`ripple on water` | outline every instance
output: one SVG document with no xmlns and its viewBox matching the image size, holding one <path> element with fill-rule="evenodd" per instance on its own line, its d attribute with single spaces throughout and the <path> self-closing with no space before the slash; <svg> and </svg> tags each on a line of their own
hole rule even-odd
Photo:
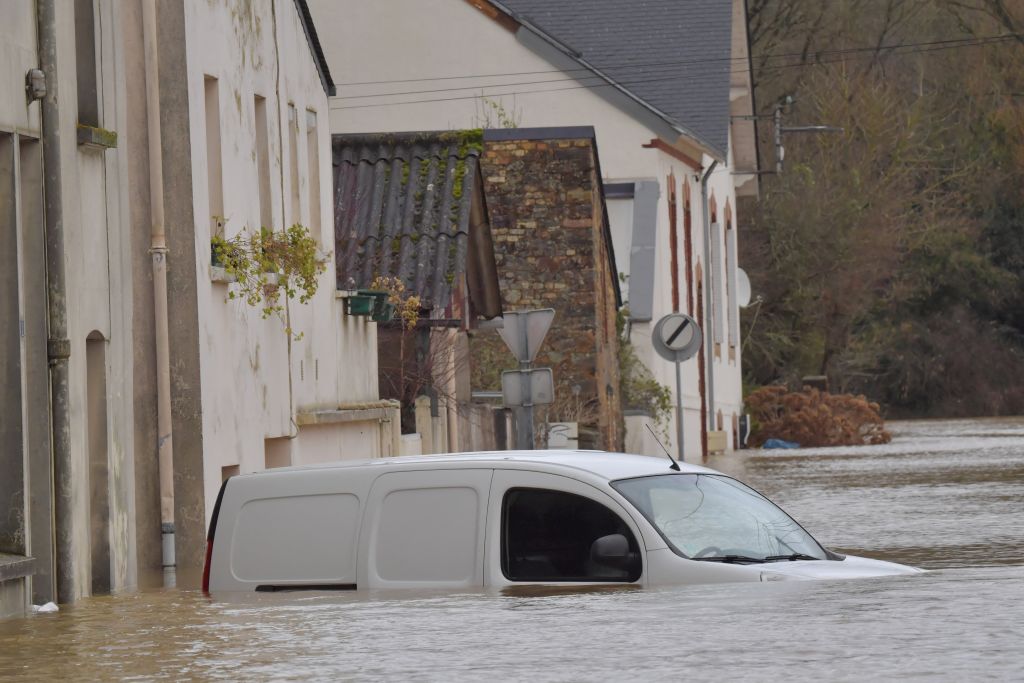
<svg viewBox="0 0 1024 683">
<path fill-rule="evenodd" d="M 1024 497 L 1024 420 L 896 423 L 894 444 L 877 447 L 790 452 L 781 457 L 754 451 L 712 461 L 711 466 L 726 470 L 773 497 L 825 543 L 841 550 L 936 569 L 923 575 L 863 580 L 656 588 L 519 588 L 507 591 L 225 595 L 213 600 L 188 590 L 155 591 L 84 600 L 55 614 L 0 622 L 0 677 L 28 680 L 319 680 L 396 678 L 476 680 L 486 676 L 524 680 L 601 680 L 617 674 L 646 679 L 827 677 L 838 680 L 923 678 L 961 681 L 981 674 L 993 680 L 1024 680 L 1024 622 L 1016 606 L 1024 601 L 1024 530 L 1020 522 L 1020 502 Z"/>
</svg>

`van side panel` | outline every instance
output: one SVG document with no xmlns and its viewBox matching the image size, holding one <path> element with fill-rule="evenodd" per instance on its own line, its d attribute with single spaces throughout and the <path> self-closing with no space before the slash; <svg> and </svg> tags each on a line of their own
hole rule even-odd
<svg viewBox="0 0 1024 683">
<path fill-rule="evenodd" d="M 430 587 L 469 587 L 482 585 L 484 536 L 491 470 L 469 470 L 450 469 L 388 473 L 377 479 L 370 494 L 363 530 L 360 556 L 365 558 L 365 580 L 361 576 L 358 584 L 381 588 Z"/>
<path fill-rule="evenodd" d="M 230 566 L 232 575 L 237 581 L 274 584 L 293 581 L 315 583 L 356 583 L 356 560 L 355 553 L 359 515 L 359 499 L 350 493 L 313 495 L 255 499 L 245 503 L 239 511 L 231 544 Z"/>
<path fill-rule="evenodd" d="M 379 468 L 309 468 L 235 476 L 225 489 L 211 554 L 209 591 L 254 591 L 261 585 L 285 586 L 355 584 L 359 565 L 357 553 L 363 509 L 372 481 L 381 473 Z"/>
</svg>

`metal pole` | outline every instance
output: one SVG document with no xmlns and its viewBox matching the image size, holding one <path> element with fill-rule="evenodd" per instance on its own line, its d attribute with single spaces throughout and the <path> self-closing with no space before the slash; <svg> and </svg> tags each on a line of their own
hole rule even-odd
<svg viewBox="0 0 1024 683">
<path fill-rule="evenodd" d="M 684 443 L 683 439 L 684 435 L 682 399 L 682 383 L 681 362 L 677 359 L 675 363 L 676 377 L 676 395 L 677 399 L 676 408 L 678 449 L 678 459 L 681 463 L 685 461 L 684 454 Z"/>
<path fill-rule="evenodd" d="M 776 174 L 782 174 L 784 161 L 784 149 L 782 145 L 782 112 L 783 106 L 781 102 L 776 104 L 773 115 L 774 123 L 774 143 L 776 155 Z"/>
<path fill-rule="evenodd" d="M 534 450 L 534 435 L 532 393 L 530 369 L 533 365 L 528 361 L 520 361 L 520 370 L 524 371 L 521 376 L 522 405 L 519 409 L 516 422 L 517 434 L 517 449 Z M 524 354 L 528 355 L 528 344 L 527 325 L 524 317 L 520 326 L 520 338 Z"/>
<path fill-rule="evenodd" d="M 37 5 L 40 66 L 45 75 L 46 94 L 41 102 L 43 150 L 48 332 L 47 349 L 50 372 L 50 400 L 53 460 L 57 602 L 71 602 L 77 597 L 72 537 L 74 488 L 71 463 L 69 403 L 69 370 L 70 342 L 68 338 L 62 193 L 61 140 L 58 99 L 56 0 L 39 0 Z"/>
<path fill-rule="evenodd" d="M 705 270 L 705 285 L 704 289 L 705 307 L 705 320 L 699 322 L 705 330 L 711 331 L 710 343 L 703 344 L 706 361 L 707 389 L 707 406 L 708 430 L 713 431 L 714 425 L 714 362 L 713 347 L 714 343 L 713 326 L 707 325 L 707 319 L 714 315 L 713 304 L 713 287 L 717 286 L 717 278 L 712 269 L 710 240 L 712 236 L 710 217 L 708 193 L 708 180 L 718 164 L 717 160 L 711 163 L 701 180 L 702 204 L 704 231 L 703 247 Z"/>
<path fill-rule="evenodd" d="M 167 248 L 165 234 L 164 195 L 160 117 L 157 13 L 156 0 L 146 0 L 143 4 L 143 40 L 145 55 L 148 151 L 149 157 L 151 223 L 151 249 L 153 281 L 157 395 L 159 485 L 161 504 L 161 532 L 162 564 L 165 571 L 176 566 L 175 553 L 173 455 L 169 350 L 169 322 L 167 276 Z"/>
</svg>

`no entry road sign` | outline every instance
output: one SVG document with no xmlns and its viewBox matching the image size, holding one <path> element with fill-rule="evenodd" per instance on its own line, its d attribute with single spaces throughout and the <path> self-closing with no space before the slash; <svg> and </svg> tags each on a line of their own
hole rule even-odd
<svg viewBox="0 0 1024 683">
<path fill-rule="evenodd" d="M 672 313 L 663 317 L 656 323 L 652 336 L 653 345 L 658 354 L 670 362 L 682 362 L 694 356 L 700 348 L 702 343 L 702 333 L 696 321 L 688 315 L 680 313 Z"/>
</svg>

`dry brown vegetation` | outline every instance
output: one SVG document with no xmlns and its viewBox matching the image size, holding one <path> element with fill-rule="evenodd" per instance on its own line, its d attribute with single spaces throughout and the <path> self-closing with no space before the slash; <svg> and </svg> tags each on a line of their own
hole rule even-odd
<svg viewBox="0 0 1024 683">
<path fill-rule="evenodd" d="M 752 417 L 754 429 L 750 438 L 750 446 L 759 447 L 768 439 L 775 438 L 795 442 L 805 447 L 877 444 L 889 443 L 891 436 L 884 428 L 878 404 L 870 402 L 863 396 L 835 395 L 808 387 L 799 392 L 790 392 L 785 386 L 770 386 L 758 390 L 747 396 L 746 405 Z"/>
</svg>

